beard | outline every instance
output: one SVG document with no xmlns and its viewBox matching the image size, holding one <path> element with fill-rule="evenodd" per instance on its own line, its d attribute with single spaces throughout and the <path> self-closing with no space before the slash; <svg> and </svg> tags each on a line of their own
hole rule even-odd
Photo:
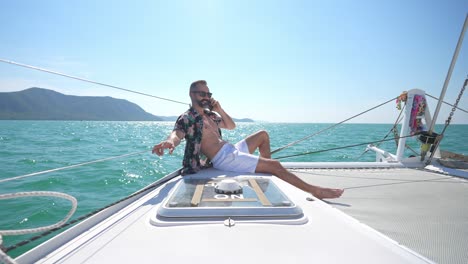
<svg viewBox="0 0 468 264">
<path fill-rule="evenodd" d="M 200 107 L 205 108 L 211 108 L 210 100 L 203 99 L 198 101 L 197 102 L 197 103 Z"/>
</svg>

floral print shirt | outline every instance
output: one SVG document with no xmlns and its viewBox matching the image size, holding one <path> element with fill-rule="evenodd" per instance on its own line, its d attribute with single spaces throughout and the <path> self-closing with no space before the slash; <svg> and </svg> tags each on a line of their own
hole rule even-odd
<svg viewBox="0 0 468 264">
<path fill-rule="evenodd" d="M 189 174 L 193 174 L 199 171 L 203 168 L 210 167 L 211 165 L 210 161 L 201 153 L 201 144 L 203 129 L 203 116 L 198 113 L 192 106 L 191 108 L 186 111 L 186 112 L 179 116 L 176 122 L 173 130 L 178 130 L 184 133 L 184 137 L 186 141 L 186 145 L 182 164 L 183 166 L 181 173 L 183 175 Z M 218 124 L 222 120 L 216 119 L 214 115 L 208 115 Z M 219 130 L 220 136 L 222 132 Z"/>
</svg>

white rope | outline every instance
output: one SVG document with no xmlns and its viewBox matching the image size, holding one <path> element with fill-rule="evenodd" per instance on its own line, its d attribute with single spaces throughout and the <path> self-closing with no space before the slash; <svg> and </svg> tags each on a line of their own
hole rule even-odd
<svg viewBox="0 0 468 264">
<path fill-rule="evenodd" d="M 72 204 L 72 206 L 65 218 L 55 224 L 43 227 L 27 229 L 13 230 L 0 230 L 0 246 L 3 242 L 2 235 L 22 235 L 32 233 L 43 232 L 57 228 L 61 226 L 67 222 L 76 210 L 77 206 L 77 201 L 75 197 L 63 193 L 55 192 L 35 191 L 37 192 L 24 192 L 4 194 L 0 195 L 0 200 L 10 199 L 14 198 L 23 197 L 30 197 L 43 196 L 56 197 L 65 199 L 69 200 Z M 17 262 L 0 249 L 0 263 L 13 264 Z"/>
<path fill-rule="evenodd" d="M 56 197 L 65 199 L 69 200 L 72 204 L 72 206 L 70 210 L 63 220 L 60 221 L 55 224 L 43 227 L 27 229 L 13 230 L 0 230 L 0 235 L 22 235 L 32 233 L 40 232 L 44 232 L 52 229 L 57 228 L 66 223 L 76 210 L 77 206 L 77 202 L 76 198 L 70 195 L 58 192 L 40 191 L 36 191 L 34 192 L 23 192 L 4 194 L 0 194 L 0 200 L 16 198 L 21 197 L 30 197 L 43 196 Z"/>
<path fill-rule="evenodd" d="M 14 177 L 3 179 L 0 180 L 0 183 L 15 180 L 39 175 L 51 172 L 54 172 L 86 165 L 105 161 L 119 158 L 124 157 L 140 154 L 147 152 L 149 150 L 144 150 L 146 151 L 142 151 L 130 153 L 112 157 L 105 158 L 87 162 L 76 164 L 58 168 L 42 171 Z"/>
</svg>

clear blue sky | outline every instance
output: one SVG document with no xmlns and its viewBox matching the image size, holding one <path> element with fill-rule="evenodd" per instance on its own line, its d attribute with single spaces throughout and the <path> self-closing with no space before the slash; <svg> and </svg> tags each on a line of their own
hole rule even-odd
<svg viewBox="0 0 468 264">
<path fill-rule="evenodd" d="M 0 58 L 15 61 L 154 95 L 189 103 L 188 86 L 193 80 L 206 79 L 214 96 L 231 116 L 274 122 L 338 122 L 397 96 L 404 90 L 419 88 L 434 96 L 439 96 L 468 10 L 468 0 L 430 1 L 426 0 L 358 1 L 293 1 L 257 1 L 243 0 L 221 1 L 210 0 L 202 1 L 23 1 L 0 1 Z M 6 64 L 0 63 L 0 92 L 22 90 L 33 86 L 51 89 L 67 94 L 109 96 L 126 99 L 142 106 L 146 111 L 158 115 L 177 115 L 186 110 L 187 106 L 110 89 Z M 453 103 L 468 72 L 468 35 L 464 42 L 445 100 Z M 393 102 L 383 109 L 354 120 L 352 122 L 393 123 L 398 115 Z M 468 124 L 468 113 L 457 112 L 452 122 Z M 437 122 L 443 124 L 451 107 L 444 107 Z M 468 109 L 468 90 L 460 103 L 461 108 Z M 430 111 L 435 112 L 435 102 L 429 98 Z"/>
</svg>

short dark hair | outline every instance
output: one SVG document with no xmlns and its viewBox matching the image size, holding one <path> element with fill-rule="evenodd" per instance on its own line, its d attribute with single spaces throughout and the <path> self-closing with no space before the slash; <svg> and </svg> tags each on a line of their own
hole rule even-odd
<svg viewBox="0 0 468 264">
<path fill-rule="evenodd" d="M 197 80 L 199 81 L 194 81 L 190 86 L 190 91 L 192 91 L 196 89 L 198 84 L 208 85 L 206 84 L 208 83 L 204 80 Z"/>
</svg>

